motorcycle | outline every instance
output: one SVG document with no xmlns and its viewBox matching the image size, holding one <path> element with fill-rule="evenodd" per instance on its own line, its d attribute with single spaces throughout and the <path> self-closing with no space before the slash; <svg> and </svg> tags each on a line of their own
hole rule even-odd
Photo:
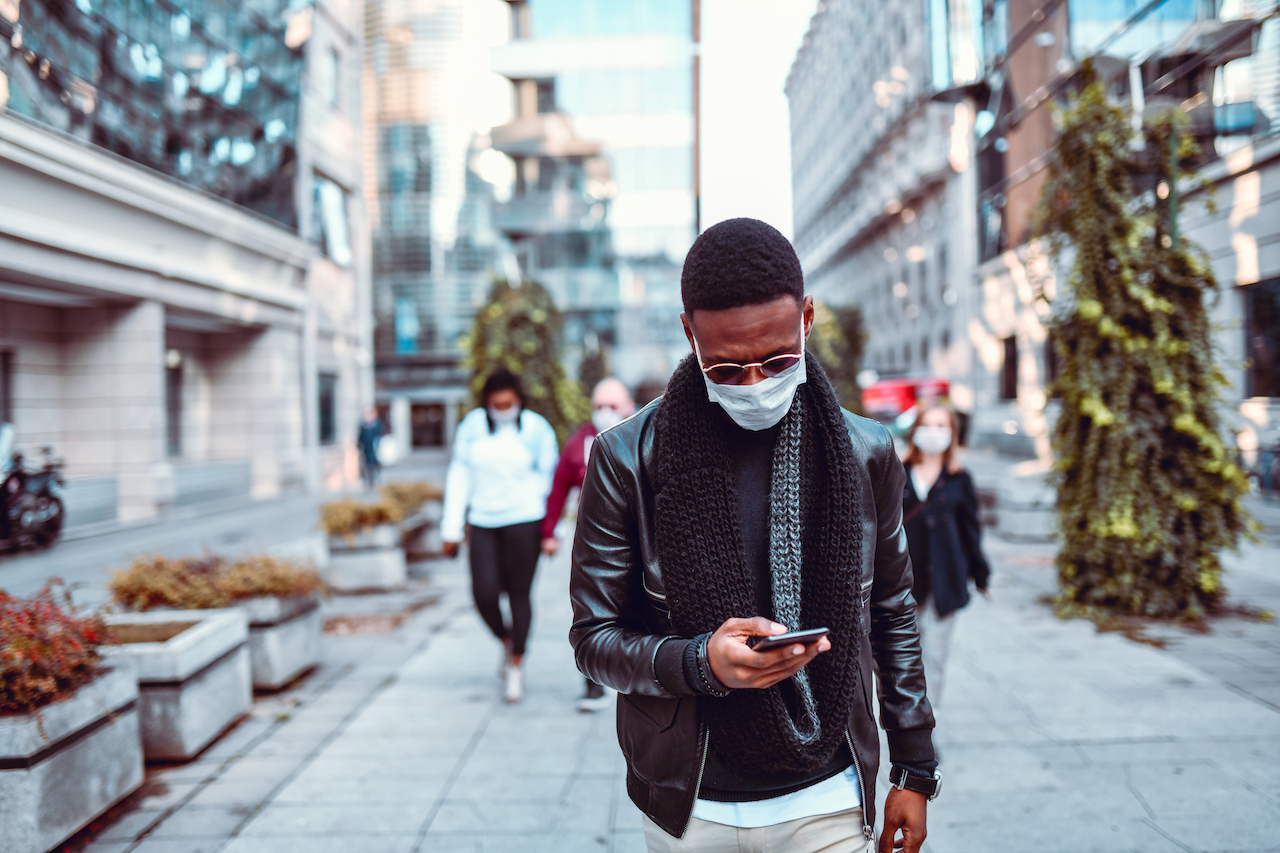
<svg viewBox="0 0 1280 853">
<path fill-rule="evenodd" d="M 0 513 L 0 540 L 6 540 L 9 550 L 50 548 L 60 537 L 65 519 L 63 462 L 53 458 L 51 448 L 47 446 L 41 448 L 42 461 L 38 467 L 30 468 L 26 465 L 23 454 L 14 450 L 15 430 L 12 424 L 4 423 L 0 425 L 0 494 L 4 511 Z"/>
</svg>

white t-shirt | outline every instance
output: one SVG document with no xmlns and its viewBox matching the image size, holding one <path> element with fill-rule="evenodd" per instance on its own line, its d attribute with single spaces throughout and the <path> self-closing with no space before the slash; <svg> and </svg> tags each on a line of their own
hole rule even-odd
<svg viewBox="0 0 1280 853">
<path fill-rule="evenodd" d="M 779 797 L 749 802 L 722 802 L 697 799 L 692 816 L 701 820 L 741 828 L 756 828 L 775 825 L 789 821 L 843 811 L 861 806 L 859 784 L 855 766 L 851 765 L 845 771 L 806 788 Z"/>
</svg>

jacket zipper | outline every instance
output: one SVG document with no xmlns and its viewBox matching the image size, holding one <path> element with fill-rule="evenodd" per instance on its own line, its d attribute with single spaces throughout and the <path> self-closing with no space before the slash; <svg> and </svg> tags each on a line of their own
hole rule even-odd
<svg viewBox="0 0 1280 853">
<path fill-rule="evenodd" d="M 686 830 L 692 818 L 704 773 L 709 745 L 709 728 L 702 728 L 702 740 L 701 759 L 698 774 L 693 793 L 693 799 L 685 823 Z"/>
<path fill-rule="evenodd" d="M 846 729 L 845 734 L 851 753 L 859 786 L 859 797 L 862 808 L 862 831 L 865 838 L 874 841 L 874 835 L 872 827 L 867 824 L 866 795 L 866 788 L 863 780 L 860 762 L 850 734 Z"/>
</svg>

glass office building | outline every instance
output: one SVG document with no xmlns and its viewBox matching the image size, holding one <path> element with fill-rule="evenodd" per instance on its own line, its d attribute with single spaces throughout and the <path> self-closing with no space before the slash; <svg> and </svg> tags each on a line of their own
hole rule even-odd
<svg viewBox="0 0 1280 853">
<path fill-rule="evenodd" d="M 8 108 L 295 228 L 299 220 L 293 189 L 297 168 L 297 142 L 300 83 L 314 8 L 276 0 L 195 0 L 180 7 L 166 0 L 75 0 L 8 0 L 0 17 L 0 72 L 4 76 Z"/>
</svg>

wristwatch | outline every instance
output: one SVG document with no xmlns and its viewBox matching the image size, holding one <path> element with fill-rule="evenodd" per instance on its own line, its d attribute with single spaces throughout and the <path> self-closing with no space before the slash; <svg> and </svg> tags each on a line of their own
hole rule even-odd
<svg viewBox="0 0 1280 853">
<path fill-rule="evenodd" d="M 893 766 L 888 777 L 893 787 L 902 790 L 908 790 L 926 795 L 930 801 L 936 799 L 941 789 L 941 773 L 935 770 L 932 777 L 927 777 L 909 772 L 904 766 Z"/>
</svg>

